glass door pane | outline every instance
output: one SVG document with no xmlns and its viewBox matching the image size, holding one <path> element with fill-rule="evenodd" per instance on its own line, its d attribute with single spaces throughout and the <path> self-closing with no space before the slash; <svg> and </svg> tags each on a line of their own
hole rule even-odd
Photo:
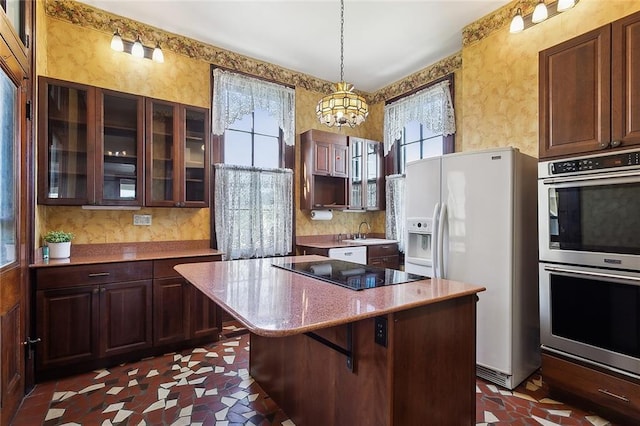
<svg viewBox="0 0 640 426">
<path fill-rule="evenodd" d="M 366 142 L 367 156 L 367 195 L 366 199 L 368 208 L 378 207 L 378 178 L 380 174 L 380 161 L 378 153 L 379 143 L 375 142 Z"/>
<path fill-rule="evenodd" d="M 103 195 L 103 201 L 136 201 L 138 197 L 140 188 L 138 179 L 139 173 L 139 155 L 138 148 L 139 134 L 138 111 L 139 99 L 108 94 L 104 94 L 103 101 L 103 177 L 102 181 Z"/>
<path fill-rule="evenodd" d="M 185 108 L 185 146 L 184 150 L 185 202 L 205 202 L 205 168 L 206 164 L 205 159 L 205 155 L 207 151 L 206 134 L 206 127 L 207 115 L 205 111 Z"/>
<path fill-rule="evenodd" d="M 85 201 L 88 199 L 87 154 L 88 143 L 87 116 L 88 94 L 86 90 L 49 84 L 47 88 L 47 118 L 48 174 L 46 178 L 47 192 L 47 199 L 76 199 Z"/>
<path fill-rule="evenodd" d="M 174 106 L 155 102 L 151 102 L 152 107 L 151 116 L 151 145 L 152 149 L 151 180 L 151 202 L 171 201 L 175 200 L 174 187 L 174 164 L 175 160 L 174 155 Z"/>
<path fill-rule="evenodd" d="M 363 162 L 363 140 L 354 138 L 350 138 L 349 142 L 351 154 L 351 166 L 350 185 L 351 189 L 349 205 L 351 208 L 358 209 L 363 207 L 363 191 L 362 184 L 363 178 L 362 174 Z"/>
<path fill-rule="evenodd" d="M 2 189 L 0 193 L 0 267 L 14 262 L 17 258 L 17 219 L 16 215 L 18 206 L 16 196 L 16 165 L 15 150 L 18 143 L 17 124 L 17 111 L 19 110 L 17 98 L 18 94 L 17 88 L 0 68 L 0 121 L 2 125 L 0 129 L 0 182 L 2 182 Z"/>
</svg>

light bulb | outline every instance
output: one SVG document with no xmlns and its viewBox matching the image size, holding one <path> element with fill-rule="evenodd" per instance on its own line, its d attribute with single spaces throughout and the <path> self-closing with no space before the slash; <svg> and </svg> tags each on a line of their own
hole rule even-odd
<svg viewBox="0 0 640 426">
<path fill-rule="evenodd" d="M 164 58 L 162 50 L 160 47 L 159 43 L 157 43 L 155 48 L 154 48 L 152 56 L 152 60 L 159 63 L 163 63 L 164 62 Z"/>
<path fill-rule="evenodd" d="M 145 57 L 144 56 L 144 49 L 139 36 L 138 36 L 131 49 L 131 54 L 136 57 L 141 58 Z"/>
<path fill-rule="evenodd" d="M 124 50 L 124 45 L 121 37 L 118 30 L 116 30 L 112 38 L 111 43 L 111 48 L 116 51 L 121 52 L 125 51 Z"/>
<path fill-rule="evenodd" d="M 524 29 L 524 21 L 522 15 L 521 9 L 519 8 L 518 7 L 516 14 L 513 18 L 510 25 L 510 33 L 518 33 L 523 31 Z"/>
<path fill-rule="evenodd" d="M 544 0 L 540 0 L 540 1 L 536 6 L 533 13 L 532 18 L 532 22 L 537 24 L 547 19 L 548 15 L 548 12 L 546 4 L 545 5 Z"/>
<path fill-rule="evenodd" d="M 575 0 L 558 0 L 557 5 L 557 10 L 558 12 L 562 12 L 567 10 L 575 6 Z"/>
</svg>

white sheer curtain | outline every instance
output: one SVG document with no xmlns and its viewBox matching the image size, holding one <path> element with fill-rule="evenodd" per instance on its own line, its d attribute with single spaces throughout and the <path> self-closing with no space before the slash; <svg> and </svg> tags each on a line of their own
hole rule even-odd
<svg viewBox="0 0 640 426">
<path fill-rule="evenodd" d="M 212 133 L 221 136 L 232 123 L 257 109 L 265 110 L 278 121 L 279 127 L 283 130 L 285 144 L 291 146 L 295 145 L 295 91 L 290 88 L 243 75 L 222 70 L 218 68 L 213 71 L 214 79 L 213 85 L 212 116 Z"/>
<path fill-rule="evenodd" d="M 385 155 L 389 152 L 395 141 L 401 138 L 404 126 L 411 121 L 417 121 L 427 128 L 437 134 L 450 135 L 455 133 L 455 118 L 453 104 L 449 87 L 449 81 L 443 81 L 414 94 L 401 99 L 384 107 L 384 137 Z"/>
<path fill-rule="evenodd" d="M 405 252 L 405 225 L 406 221 L 405 212 L 405 175 L 388 175 L 386 179 L 386 238 L 391 239 L 398 240 L 399 252 Z"/>
<path fill-rule="evenodd" d="M 215 164 L 215 227 L 218 250 L 223 251 L 225 260 L 234 259 L 286 255 L 292 251 L 293 173 L 291 169 L 268 169 L 220 164 Z"/>
</svg>

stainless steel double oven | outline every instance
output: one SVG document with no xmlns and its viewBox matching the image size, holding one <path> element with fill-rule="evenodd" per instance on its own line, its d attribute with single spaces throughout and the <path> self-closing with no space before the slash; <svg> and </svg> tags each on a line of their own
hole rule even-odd
<svg viewBox="0 0 640 426">
<path fill-rule="evenodd" d="M 541 340 L 543 348 L 573 357 L 632 376 L 640 377 L 640 150 L 617 151 L 619 152 L 539 162 L 538 186 L 540 278 Z"/>
</svg>

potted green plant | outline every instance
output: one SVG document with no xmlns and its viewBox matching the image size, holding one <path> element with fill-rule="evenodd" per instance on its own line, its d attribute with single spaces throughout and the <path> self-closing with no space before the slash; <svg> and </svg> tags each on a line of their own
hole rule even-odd
<svg viewBox="0 0 640 426">
<path fill-rule="evenodd" d="M 43 238 L 49 248 L 49 257 L 53 259 L 61 259 L 70 257 L 70 251 L 71 241 L 74 237 L 74 234 L 69 232 L 65 232 L 61 230 L 50 231 L 45 234 Z"/>
</svg>

